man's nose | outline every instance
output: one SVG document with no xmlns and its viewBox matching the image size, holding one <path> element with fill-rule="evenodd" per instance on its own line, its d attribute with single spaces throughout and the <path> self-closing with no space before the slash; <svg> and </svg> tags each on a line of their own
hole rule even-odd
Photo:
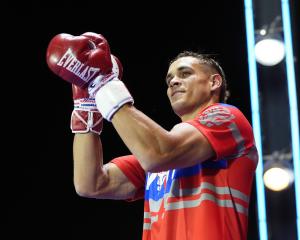
<svg viewBox="0 0 300 240">
<path fill-rule="evenodd" d="M 170 82 L 170 87 L 179 86 L 181 83 L 179 79 L 178 80 L 178 76 L 177 78 L 176 76 L 172 78 Z"/>
</svg>

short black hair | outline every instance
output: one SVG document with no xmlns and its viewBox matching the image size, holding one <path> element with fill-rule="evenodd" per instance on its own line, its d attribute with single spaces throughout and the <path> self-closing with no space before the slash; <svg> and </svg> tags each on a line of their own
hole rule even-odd
<svg viewBox="0 0 300 240">
<path fill-rule="evenodd" d="M 184 51 L 180 53 L 170 62 L 170 64 L 177 60 L 177 59 L 190 56 L 196 58 L 200 61 L 201 64 L 204 64 L 215 70 L 222 78 L 222 82 L 220 94 L 219 98 L 220 102 L 226 103 L 228 98 L 229 98 L 230 94 L 227 88 L 227 83 L 226 79 L 225 74 L 222 68 L 218 62 L 218 61 L 214 59 L 212 54 L 202 54 L 197 52 L 189 51 Z"/>
</svg>

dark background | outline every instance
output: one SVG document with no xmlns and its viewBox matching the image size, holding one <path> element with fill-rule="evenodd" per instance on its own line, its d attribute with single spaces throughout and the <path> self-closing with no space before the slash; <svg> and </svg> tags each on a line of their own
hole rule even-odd
<svg viewBox="0 0 300 240">
<path fill-rule="evenodd" d="M 47 67 L 45 58 L 47 46 L 52 37 L 62 32 L 77 35 L 90 31 L 103 34 L 109 41 L 112 53 L 121 59 L 124 70 L 123 79 L 135 100 L 135 106 L 165 128 L 169 129 L 180 120 L 172 111 L 166 96 L 166 86 L 164 80 L 169 61 L 183 50 L 193 50 L 214 54 L 224 68 L 231 93 L 229 103 L 238 106 L 251 122 L 245 24 L 243 1 L 222 1 L 172 3 L 169 7 L 163 7 L 161 3 L 142 2 L 138 4 L 128 3 L 124 4 L 114 3 L 106 5 L 85 2 L 78 4 L 72 2 L 66 3 L 29 3 L 7 8 L 10 17 L 3 19 L 3 38 L 5 43 L 3 48 L 8 66 L 5 70 L 9 75 L 3 80 L 7 95 L 5 107 L 10 106 L 5 114 L 3 127 L 9 134 L 3 150 L 7 155 L 3 164 L 3 197 L 5 201 L 5 228 L 11 237 L 16 236 L 41 239 L 48 238 L 57 239 L 62 237 L 87 239 L 91 238 L 104 239 L 141 239 L 143 216 L 143 201 L 134 202 L 86 199 L 77 196 L 73 186 L 72 143 L 73 135 L 70 130 L 69 123 L 73 105 L 70 85 L 57 77 Z M 118 156 L 130 153 L 109 123 L 105 122 L 102 138 L 106 162 Z M 249 212 L 249 239 L 258 239 L 255 187 L 253 184 L 253 192 Z M 292 2 L 293 9 L 299 9 L 299 4 Z M 295 21 L 299 20 L 294 11 Z M 295 37 L 299 41 L 297 31 Z"/>
</svg>

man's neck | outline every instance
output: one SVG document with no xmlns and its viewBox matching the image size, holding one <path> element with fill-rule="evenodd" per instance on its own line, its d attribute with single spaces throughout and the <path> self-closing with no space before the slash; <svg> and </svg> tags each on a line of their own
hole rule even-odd
<svg viewBox="0 0 300 240">
<path fill-rule="evenodd" d="M 204 109 L 211 105 L 216 104 L 214 103 L 219 103 L 215 101 L 210 101 L 208 102 L 207 102 L 203 104 L 202 104 L 196 109 L 192 112 L 185 114 L 181 116 L 180 117 L 182 121 L 182 122 L 190 120 L 195 118 L 199 112 L 200 112 Z"/>
</svg>

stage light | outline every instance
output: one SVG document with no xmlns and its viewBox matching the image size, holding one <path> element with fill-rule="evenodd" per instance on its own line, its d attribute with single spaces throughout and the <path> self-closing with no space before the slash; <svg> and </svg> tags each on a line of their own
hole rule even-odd
<svg viewBox="0 0 300 240">
<path fill-rule="evenodd" d="M 256 42 L 254 51 L 255 53 L 256 61 L 261 64 L 267 66 L 273 66 L 279 63 L 284 59 L 285 55 L 285 46 L 283 40 L 282 33 L 282 29 L 281 16 L 276 16 L 274 20 L 269 24 L 271 25 L 266 25 L 255 31 L 256 35 L 254 36 L 256 37 L 255 42 Z"/>
<path fill-rule="evenodd" d="M 270 155 L 268 155 L 264 156 L 265 163 L 264 168 L 264 173 L 263 178 L 265 186 L 269 189 L 273 191 L 281 191 L 288 188 L 294 181 L 294 176 L 292 168 L 290 162 L 291 153 L 285 154 L 287 153 L 281 153 L 278 151 L 276 151 Z"/>
<path fill-rule="evenodd" d="M 285 55 L 285 50 L 283 41 L 278 38 L 276 38 L 269 36 L 267 36 L 262 39 L 256 43 L 255 48 L 255 55 L 257 62 L 263 65 L 268 66 L 273 66 L 279 63 L 284 59 Z"/>
<path fill-rule="evenodd" d="M 293 171 L 287 168 L 283 168 L 282 166 L 273 166 L 273 167 L 267 170 L 264 174 L 264 182 L 266 187 L 271 190 L 276 191 L 281 191 L 289 187 L 293 181 L 294 180 Z"/>
</svg>

